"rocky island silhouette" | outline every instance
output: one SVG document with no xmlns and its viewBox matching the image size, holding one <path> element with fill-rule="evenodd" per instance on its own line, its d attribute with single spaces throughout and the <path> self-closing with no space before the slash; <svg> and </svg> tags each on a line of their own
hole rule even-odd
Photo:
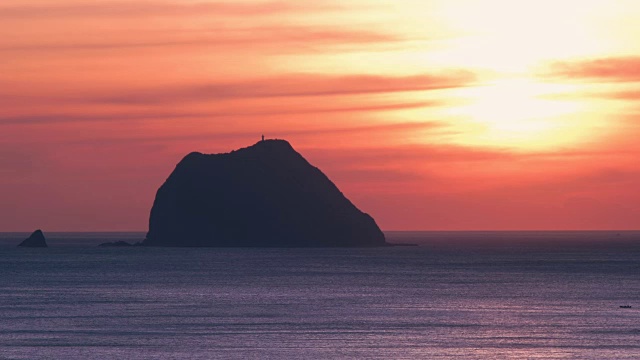
<svg viewBox="0 0 640 360">
<path fill-rule="evenodd" d="M 192 247 L 369 247 L 386 246 L 385 236 L 372 217 L 361 211 L 345 197 L 329 178 L 300 155 L 286 140 L 262 140 L 254 145 L 227 153 L 210 155 L 194 152 L 182 159 L 158 191 L 150 214 L 149 231 L 142 245 L 149 246 Z"/>
<path fill-rule="evenodd" d="M 47 248 L 48 246 L 46 242 L 46 240 L 43 233 L 39 228 L 38 230 L 34 231 L 29 237 L 21 242 L 18 246 L 19 247 L 42 248 Z"/>
</svg>

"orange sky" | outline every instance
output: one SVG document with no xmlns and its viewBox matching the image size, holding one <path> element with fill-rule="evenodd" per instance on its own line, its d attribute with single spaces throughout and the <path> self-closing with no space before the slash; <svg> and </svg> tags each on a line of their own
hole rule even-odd
<svg viewBox="0 0 640 360">
<path fill-rule="evenodd" d="M 640 3 L 634 0 L 548 0 L 526 1 L 494 0 L 211 1 L 205 0 L 3 0 L 0 9 L 0 231 L 33 231 L 145 230 L 154 193 L 180 159 L 190 151 L 225 152 L 255 143 L 261 135 L 286 139 L 313 164 L 321 168 L 357 206 L 373 215 L 384 230 L 577 229 L 640 229 L 640 151 L 638 114 L 640 89 Z"/>
</svg>

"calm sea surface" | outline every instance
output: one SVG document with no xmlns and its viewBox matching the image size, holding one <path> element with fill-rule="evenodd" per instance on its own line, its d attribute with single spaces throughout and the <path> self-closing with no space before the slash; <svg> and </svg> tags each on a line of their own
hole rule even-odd
<svg viewBox="0 0 640 360">
<path fill-rule="evenodd" d="M 120 240 L 140 241 L 144 234 L 48 234 L 49 249 L 23 249 L 14 246 L 28 234 L 0 234 L 0 359 L 421 359 L 443 358 L 476 359 L 640 359 L 640 232 L 513 233 L 388 232 L 390 241 L 420 243 L 421 247 L 400 247 L 371 249 L 235 249 L 97 248 L 98 242 Z"/>
</svg>

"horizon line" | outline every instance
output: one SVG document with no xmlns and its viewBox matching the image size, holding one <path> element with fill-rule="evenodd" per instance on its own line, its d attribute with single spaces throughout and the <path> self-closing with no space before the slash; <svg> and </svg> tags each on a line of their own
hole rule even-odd
<svg viewBox="0 0 640 360">
<path fill-rule="evenodd" d="M 434 233 L 441 232 L 457 232 L 461 233 L 470 232 L 640 232 L 640 229 L 498 229 L 488 230 L 484 229 L 476 230 L 454 230 L 450 229 L 428 230 L 383 230 L 384 233 L 405 232 L 430 232 Z M 43 229 L 39 229 L 48 233 L 69 234 L 114 233 L 145 233 L 149 230 L 102 230 L 80 231 L 76 230 L 66 231 L 54 230 L 56 231 L 48 231 Z M 31 233 L 38 229 L 33 230 L 19 231 L 0 231 L 0 234 L 14 234 Z"/>
</svg>

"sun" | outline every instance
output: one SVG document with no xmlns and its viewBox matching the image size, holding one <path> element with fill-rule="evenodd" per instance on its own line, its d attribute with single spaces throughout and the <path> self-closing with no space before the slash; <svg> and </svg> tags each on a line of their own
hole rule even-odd
<svg viewBox="0 0 640 360">
<path fill-rule="evenodd" d="M 567 92 L 570 85 L 547 84 L 524 78 L 498 80 L 483 86 L 472 87 L 454 90 L 462 103 L 458 106 L 453 106 L 447 110 L 447 115 L 457 120 L 451 122 L 461 129 L 456 141 L 466 144 L 517 148 L 530 150 L 547 148 L 565 143 L 575 138 L 571 134 L 574 129 L 575 122 L 571 120 L 571 116 L 577 114 L 581 109 L 580 103 L 571 101 L 554 99 L 550 94 Z"/>
</svg>

